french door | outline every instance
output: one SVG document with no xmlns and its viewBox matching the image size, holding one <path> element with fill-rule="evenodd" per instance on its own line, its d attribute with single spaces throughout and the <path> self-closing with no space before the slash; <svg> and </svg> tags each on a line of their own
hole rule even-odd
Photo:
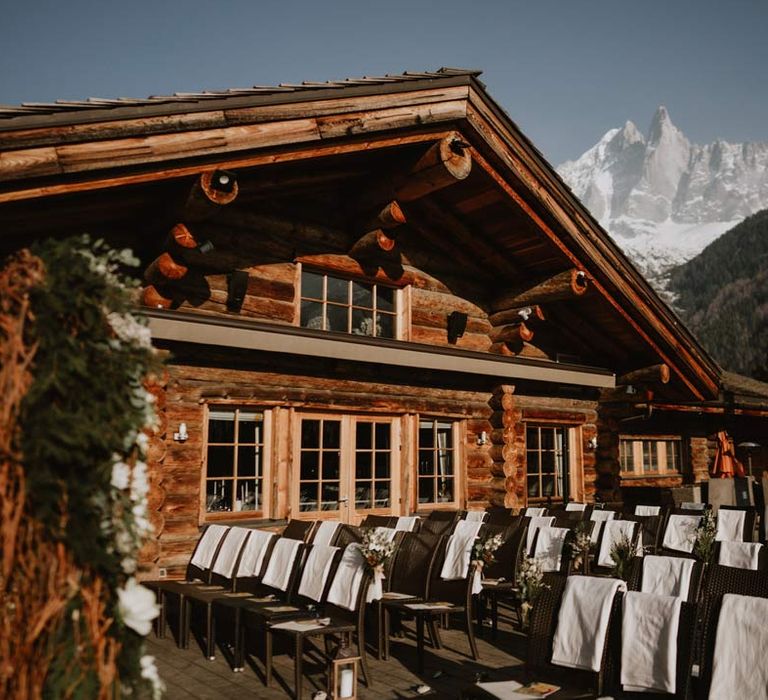
<svg viewBox="0 0 768 700">
<path fill-rule="evenodd" d="M 295 432 L 294 457 L 292 476 L 292 517 L 339 519 L 344 522 L 356 524 L 367 514 L 394 514 L 399 512 L 400 492 L 400 449 L 401 431 L 400 420 L 395 418 L 347 415 L 297 414 L 298 428 Z"/>
</svg>

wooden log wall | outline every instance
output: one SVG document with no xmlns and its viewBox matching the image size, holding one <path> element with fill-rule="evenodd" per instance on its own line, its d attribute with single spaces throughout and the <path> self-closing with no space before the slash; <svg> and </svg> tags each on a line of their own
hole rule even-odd
<svg viewBox="0 0 768 700">
<path fill-rule="evenodd" d="M 163 525 L 158 538 L 159 551 L 153 561 L 154 569 L 165 568 L 172 577 L 181 576 L 199 534 L 202 473 L 206 404 L 273 408 L 273 475 L 277 476 L 276 492 L 266 496 L 272 499 L 274 519 L 288 516 L 288 478 L 292 468 L 292 447 L 288 428 L 290 409 L 318 410 L 389 415 L 418 414 L 466 419 L 468 428 L 464 456 L 468 465 L 473 465 L 465 480 L 466 494 L 472 502 L 485 502 L 490 471 L 486 468 L 488 449 L 476 445 L 478 431 L 489 430 L 489 395 L 484 392 L 463 391 L 381 382 L 373 378 L 362 380 L 314 376 L 276 369 L 268 371 L 253 371 L 178 364 L 170 366 L 165 401 L 167 428 L 163 460 L 152 463 L 152 469 L 160 471 L 165 491 L 160 508 Z M 174 442 L 171 435 L 181 422 L 186 422 L 189 437 L 185 443 Z M 413 473 L 416 467 L 404 456 L 403 475 Z"/>
</svg>

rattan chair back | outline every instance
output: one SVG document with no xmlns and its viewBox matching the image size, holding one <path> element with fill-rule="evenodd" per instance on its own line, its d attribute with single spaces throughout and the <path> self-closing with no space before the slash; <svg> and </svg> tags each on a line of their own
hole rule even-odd
<svg viewBox="0 0 768 700">
<path fill-rule="evenodd" d="M 312 532 L 318 524 L 316 521 L 310 520 L 303 520 L 291 519 L 280 535 L 285 538 L 300 540 L 304 542 L 307 542 Z"/>
<path fill-rule="evenodd" d="M 419 597 L 427 597 L 427 585 L 434 557 L 440 541 L 440 537 L 424 531 L 416 533 L 412 532 L 404 533 L 393 560 L 391 569 L 389 590 Z"/>
</svg>

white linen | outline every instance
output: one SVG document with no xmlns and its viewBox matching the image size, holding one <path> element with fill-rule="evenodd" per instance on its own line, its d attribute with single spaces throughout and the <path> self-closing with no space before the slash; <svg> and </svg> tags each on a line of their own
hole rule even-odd
<svg viewBox="0 0 768 700">
<path fill-rule="evenodd" d="M 763 545 L 761 543 L 741 542 L 731 542 L 725 541 L 720 543 L 720 551 L 718 560 L 718 564 L 733 567 L 745 569 L 758 570 L 760 551 Z"/>
<path fill-rule="evenodd" d="M 531 694 L 522 694 L 516 691 L 523 688 L 522 684 L 512 680 L 507 681 L 502 681 L 478 683 L 477 686 L 492 696 L 501 700 L 530 700 Z"/>
<path fill-rule="evenodd" d="M 191 564 L 201 569 L 206 569 L 210 568 L 212 561 L 222 537 L 231 529 L 227 526 L 215 525 L 209 525 L 201 537 L 195 550 L 191 560 Z"/>
<path fill-rule="evenodd" d="M 294 563 L 298 550 L 302 543 L 300 541 L 282 537 L 277 540 L 274 546 L 262 582 L 263 584 L 282 591 L 286 591 L 290 580 L 290 576 L 293 569 Z"/>
<path fill-rule="evenodd" d="M 218 554 L 215 559 L 212 568 L 213 573 L 227 578 L 231 578 L 244 544 L 251 531 L 249 529 L 241 527 L 231 527 L 229 533 L 223 542 Z"/>
<path fill-rule="evenodd" d="M 353 543 L 348 545 L 345 549 L 330 588 L 327 598 L 328 602 L 349 610 L 355 610 L 360 587 L 365 573 L 365 561 L 361 552 L 361 544 Z"/>
<path fill-rule="evenodd" d="M 674 694 L 676 689 L 677 643 L 681 603 L 680 598 L 632 591 L 625 593 L 623 601 L 621 666 L 620 681 L 625 690 L 637 692 L 654 691 Z"/>
<path fill-rule="evenodd" d="M 529 554 L 532 549 L 534 537 L 539 528 L 553 526 L 555 521 L 555 516 L 535 516 L 530 518 L 526 541 L 526 553 Z"/>
<path fill-rule="evenodd" d="M 661 511 L 661 506 L 643 505 L 636 505 L 634 514 L 637 516 L 658 516 Z"/>
<path fill-rule="evenodd" d="M 543 572 L 547 572 L 560 571 L 561 566 L 564 542 L 570 530 L 567 528 L 560 528 L 547 526 L 538 528 L 538 535 L 534 547 L 533 557 L 539 564 Z"/>
<path fill-rule="evenodd" d="M 724 594 L 716 634 L 712 678 L 709 695 L 710 700 L 722 700 L 726 698 L 740 698 L 752 700 L 765 700 L 768 696 L 768 666 L 765 662 L 765 651 L 768 646 L 768 626 L 764 623 L 768 617 L 768 599 L 730 594 Z"/>
<path fill-rule="evenodd" d="M 697 502 L 682 502 L 680 507 L 684 510 L 701 511 L 705 510 L 705 504 Z"/>
<path fill-rule="evenodd" d="M 641 592 L 665 596 L 679 597 L 687 601 L 689 594 L 691 577 L 695 561 L 687 558 L 650 555 L 644 558 L 642 577 Z"/>
<path fill-rule="evenodd" d="M 484 523 L 475 521 L 459 520 L 447 543 L 443 566 L 440 574 L 442 579 L 447 580 L 461 579 L 467 576 L 470 563 L 472 547 L 479 531 Z"/>
<path fill-rule="evenodd" d="M 464 519 L 468 521 L 475 521 L 484 522 L 487 517 L 487 512 L 478 510 L 471 510 L 466 512 Z"/>
<path fill-rule="evenodd" d="M 396 536 L 398 531 L 394 528 L 383 527 L 379 526 L 374 528 L 375 532 L 384 537 L 385 537 L 388 542 L 391 542 Z"/>
<path fill-rule="evenodd" d="M 332 521 L 322 521 L 318 527 L 312 539 L 312 544 L 330 546 L 332 540 L 340 524 L 338 521 Z"/>
<path fill-rule="evenodd" d="M 272 532 L 256 529 L 252 531 L 243 551 L 238 569 L 238 576 L 243 577 L 258 576 L 262 568 L 265 555 L 269 544 L 276 535 Z"/>
<path fill-rule="evenodd" d="M 321 600 L 335 554 L 339 551 L 339 548 L 325 545 L 312 545 L 304 565 L 300 583 L 298 591 L 300 595 L 307 597 L 317 602 Z"/>
<path fill-rule="evenodd" d="M 589 538 L 593 544 L 596 544 L 602 529 L 602 526 L 605 521 L 613 520 L 617 514 L 611 510 L 593 510 L 590 516 L 590 521 L 597 523 L 593 528 Z"/>
<path fill-rule="evenodd" d="M 691 553 L 693 549 L 696 536 L 695 532 L 702 518 L 697 515 L 686 515 L 674 514 L 670 515 L 664 535 L 662 546 L 669 549 Z"/>
<path fill-rule="evenodd" d="M 586 504 L 584 503 L 570 502 L 566 504 L 565 509 L 567 511 L 575 511 L 582 512 L 586 510 Z"/>
<path fill-rule="evenodd" d="M 556 665 L 594 671 L 599 671 L 605 645 L 611 609 L 615 595 L 619 591 L 626 591 L 626 582 L 617 579 L 586 576 L 571 576 L 567 578 L 553 643 L 552 663 Z"/>
<path fill-rule="evenodd" d="M 716 541 L 744 542 L 745 511 L 741 510 L 728 510 L 719 508 L 717 518 L 717 524 Z"/>
<path fill-rule="evenodd" d="M 527 517 L 543 517 L 546 512 L 546 508 L 542 507 L 526 507 L 524 514 Z"/>
<path fill-rule="evenodd" d="M 611 520 L 603 523 L 604 533 L 602 539 L 597 562 L 598 566 L 609 567 L 615 565 L 610 555 L 613 546 L 624 534 L 631 542 L 634 530 L 637 524 L 633 521 L 619 520 Z"/>
<path fill-rule="evenodd" d="M 395 526 L 395 530 L 402 531 L 414 531 L 416 524 L 419 519 L 419 516 L 402 516 L 398 518 Z"/>
</svg>

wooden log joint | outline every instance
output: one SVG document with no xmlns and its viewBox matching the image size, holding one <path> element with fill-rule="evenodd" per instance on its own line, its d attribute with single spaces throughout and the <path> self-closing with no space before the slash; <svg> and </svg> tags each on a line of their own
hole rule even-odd
<svg viewBox="0 0 768 700">
<path fill-rule="evenodd" d="M 397 201 L 393 200 L 380 208 L 377 207 L 376 213 L 365 218 L 359 228 L 366 232 L 354 242 L 349 251 L 349 256 L 356 259 L 365 259 L 374 257 L 381 253 L 392 253 L 396 245 L 397 229 L 406 222 L 406 217 Z"/>
<path fill-rule="evenodd" d="M 494 326 L 501 326 L 506 324 L 523 322 L 530 326 L 534 326 L 546 320 L 545 314 L 541 306 L 537 305 L 517 307 L 492 314 L 489 318 L 489 322 Z"/>
<path fill-rule="evenodd" d="M 176 261 L 169 252 L 165 251 L 149 264 L 144 275 L 146 281 L 151 284 L 161 284 L 180 279 L 186 275 L 188 271 L 188 267 Z"/>
<path fill-rule="evenodd" d="M 575 269 L 570 269 L 549 278 L 538 282 L 526 288 L 513 290 L 501 295 L 490 304 L 493 311 L 498 312 L 557 301 L 577 298 L 585 294 L 590 286 L 585 272 Z"/>
<path fill-rule="evenodd" d="M 213 170 L 201 173 L 192 185 L 184 207 L 185 218 L 203 220 L 212 216 L 221 208 L 232 203 L 237 197 L 239 193 L 239 187 L 235 173 L 225 170 Z"/>
</svg>

